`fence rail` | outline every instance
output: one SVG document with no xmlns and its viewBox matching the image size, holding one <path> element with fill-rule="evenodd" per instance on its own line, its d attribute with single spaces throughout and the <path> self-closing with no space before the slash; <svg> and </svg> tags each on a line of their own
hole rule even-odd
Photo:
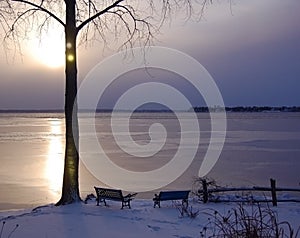
<svg viewBox="0 0 300 238">
<path fill-rule="evenodd" d="M 209 189 L 209 183 L 204 179 L 201 180 L 202 184 L 202 189 L 199 189 L 198 192 L 199 195 L 202 195 L 204 204 L 205 202 L 206 204 L 209 200 L 210 195 L 214 193 L 226 192 L 251 191 L 262 191 L 271 192 L 271 195 L 272 199 L 261 199 L 251 200 L 254 202 L 272 202 L 273 206 L 277 206 L 278 201 L 279 202 L 300 202 L 300 199 L 278 199 L 277 196 L 277 192 L 283 192 L 281 191 L 290 192 L 300 192 L 300 189 L 292 188 L 277 188 L 276 185 L 276 180 L 271 178 L 270 181 L 270 187 L 263 187 L 257 186 L 246 188 L 247 187 L 233 188 L 228 187 L 226 188 L 215 188 Z M 219 200 L 217 201 L 224 202 L 245 202 L 245 200 L 235 200 L 225 199 L 223 200 Z"/>
</svg>

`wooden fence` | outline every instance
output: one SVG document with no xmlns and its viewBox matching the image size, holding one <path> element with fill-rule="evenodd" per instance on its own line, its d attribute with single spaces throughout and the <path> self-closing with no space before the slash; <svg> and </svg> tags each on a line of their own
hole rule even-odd
<svg viewBox="0 0 300 238">
<path fill-rule="evenodd" d="M 278 201 L 279 202 L 300 202 L 300 199 L 278 199 L 277 196 L 277 192 L 283 192 L 281 191 L 290 192 L 300 192 L 300 189 L 290 188 L 277 188 L 276 185 L 276 180 L 271 178 L 270 181 L 270 187 L 262 187 L 256 186 L 248 188 L 243 187 L 239 188 L 232 188 L 228 187 L 222 188 L 215 188 L 209 189 L 209 183 L 204 179 L 201 180 L 202 185 L 202 189 L 197 190 L 198 194 L 198 195 L 202 196 L 203 202 L 207 203 L 211 194 L 223 192 L 230 192 L 249 191 L 260 191 L 271 192 L 271 200 L 269 199 L 262 199 L 250 200 L 253 202 L 272 202 L 273 206 L 277 206 Z M 240 202 L 242 201 L 236 200 L 219 200 L 217 201 L 224 202 Z M 244 199 L 243 202 L 245 201 Z"/>
</svg>

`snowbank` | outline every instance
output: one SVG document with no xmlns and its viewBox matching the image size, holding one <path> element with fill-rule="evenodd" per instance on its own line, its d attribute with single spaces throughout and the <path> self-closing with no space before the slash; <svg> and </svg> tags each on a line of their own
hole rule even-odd
<svg viewBox="0 0 300 238">
<path fill-rule="evenodd" d="M 215 210 L 222 214 L 226 214 L 232 208 L 238 205 L 235 203 L 228 204 L 222 203 L 216 203 L 202 204 L 191 201 L 190 206 L 194 212 L 199 211 L 198 216 L 193 219 L 187 216 L 182 217 L 178 209 L 173 202 L 162 202 L 162 208 L 153 208 L 153 204 L 151 200 L 145 200 L 137 199 L 132 202 L 132 209 L 120 209 L 121 205 L 119 202 L 108 201 L 109 207 L 101 206 L 97 207 L 95 202 L 90 200 L 88 204 L 74 204 L 65 206 L 57 207 L 51 204 L 31 210 L 24 210 L 4 212 L 0 213 L 1 227 L 5 221 L 1 238 L 5 238 L 9 237 L 14 238 L 22 237 L 39 238 L 46 237 L 50 238 L 73 237 L 119 237 L 126 238 L 141 237 L 145 238 L 152 237 L 200 237 L 200 231 L 207 225 L 209 214 L 214 214 Z M 281 204 L 277 207 L 270 208 L 277 213 L 279 221 L 288 221 L 296 230 L 300 223 L 300 208 L 299 204 L 294 203 Z M 248 209 L 252 209 L 250 205 L 245 205 Z"/>
</svg>

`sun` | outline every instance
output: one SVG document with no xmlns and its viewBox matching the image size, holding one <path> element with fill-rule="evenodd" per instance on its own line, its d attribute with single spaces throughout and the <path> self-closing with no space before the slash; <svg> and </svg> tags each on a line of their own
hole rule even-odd
<svg viewBox="0 0 300 238">
<path fill-rule="evenodd" d="M 28 45 L 28 50 L 30 54 L 36 63 L 39 63 L 46 66 L 50 68 L 58 68 L 63 66 L 65 62 L 65 46 L 63 34 L 58 30 L 53 28 L 49 28 L 46 32 L 41 35 L 37 37 L 32 37 Z"/>
</svg>

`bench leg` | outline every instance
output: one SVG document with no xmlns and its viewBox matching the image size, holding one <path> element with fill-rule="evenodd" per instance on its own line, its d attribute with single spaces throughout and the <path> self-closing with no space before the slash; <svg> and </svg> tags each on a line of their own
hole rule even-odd
<svg viewBox="0 0 300 238">
<path fill-rule="evenodd" d="M 188 200 L 187 199 L 183 199 L 182 201 L 182 205 L 184 208 L 188 208 Z"/>
<path fill-rule="evenodd" d="M 160 200 L 154 200 L 154 207 L 155 209 L 156 205 L 160 208 Z"/>
<path fill-rule="evenodd" d="M 96 199 L 97 203 L 97 206 L 99 206 L 99 203 L 102 202 L 103 202 L 106 207 L 107 205 L 105 199 L 98 198 Z"/>
<path fill-rule="evenodd" d="M 131 208 L 130 201 L 122 201 L 122 205 L 121 209 L 122 209 L 127 206 L 130 210 Z"/>
</svg>

